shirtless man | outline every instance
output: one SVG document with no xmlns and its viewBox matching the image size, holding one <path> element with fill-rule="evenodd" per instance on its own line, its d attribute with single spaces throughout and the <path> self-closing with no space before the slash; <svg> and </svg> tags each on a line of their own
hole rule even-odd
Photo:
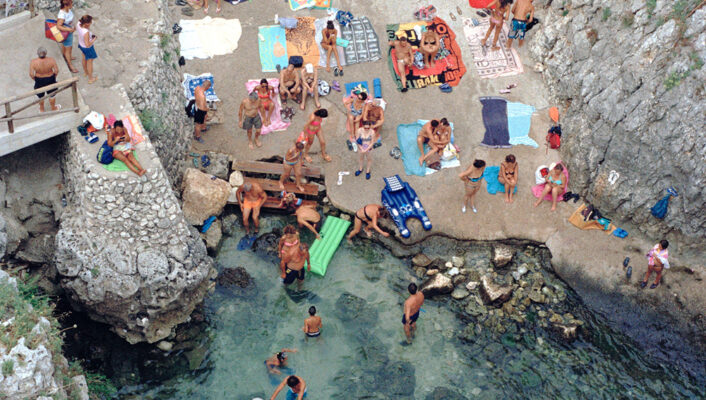
<svg viewBox="0 0 706 400">
<path fill-rule="evenodd" d="M 451 131 L 449 122 L 446 118 L 442 118 L 439 122 L 438 128 L 433 133 L 428 143 L 430 148 L 429 152 L 420 160 L 420 166 L 427 160 L 435 154 L 441 157 L 446 146 L 450 143 L 451 137 Z"/>
<path fill-rule="evenodd" d="M 239 127 L 247 131 L 249 149 L 254 149 L 253 143 L 252 132 L 253 127 L 256 129 L 255 134 L 254 141 L 258 148 L 262 146 L 262 145 L 259 139 L 262 125 L 261 114 L 264 115 L 265 111 L 259 98 L 257 91 L 253 90 L 248 97 L 241 102 L 238 115 L 239 115 Z"/>
<path fill-rule="evenodd" d="M 405 300 L 404 304 L 402 321 L 407 340 L 407 343 L 411 343 L 416 330 L 416 320 L 418 319 L 420 310 L 424 302 L 424 294 L 418 290 L 416 283 L 409 283 L 408 289 L 410 296 Z"/>
<path fill-rule="evenodd" d="M 343 75 L 340 61 L 338 52 L 337 43 L 337 31 L 335 28 L 333 21 L 328 21 L 326 28 L 322 32 L 322 38 L 321 45 L 323 49 L 327 51 L 326 58 L 326 71 L 331 72 L 330 62 L 331 54 L 334 54 L 337 65 L 334 75 Z"/>
<path fill-rule="evenodd" d="M 517 0 L 512 9 L 513 16 L 512 23 L 512 31 L 508 35 L 508 40 L 506 45 L 507 49 L 511 48 L 513 39 L 519 39 L 519 47 L 523 46 L 527 25 L 533 21 L 534 7 L 531 0 Z"/>
<path fill-rule="evenodd" d="M 424 125 L 420 131 L 417 138 L 417 142 L 419 150 L 421 155 L 419 159 L 421 165 L 424 161 L 425 155 L 424 148 L 424 144 L 428 143 L 434 136 L 434 132 L 438 129 L 439 125 L 439 120 L 431 120 Z"/>
<path fill-rule="evenodd" d="M 316 104 L 316 109 L 321 108 L 321 105 L 319 101 L 318 82 L 318 68 L 315 67 L 309 62 L 301 72 L 302 85 L 304 90 L 302 97 L 302 102 L 300 106 L 301 111 L 305 109 L 307 99 L 309 95 L 313 96 Z"/>
<path fill-rule="evenodd" d="M 243 223 L 247 235 L 250 235 L 249 219 L 252 211 L 252 216 L 255 227 L 254 233 L 257 234 L 259 231 L 259 215 L 261 207 L 265 203 L 267 196 L 265 192 L 259 184 L 255 182 L 246 182 L 237 189 L 236 194 L 243 218 Z"/>
<path fill-rule="evenodd" d="M 421 42 L 419 48 L 424 57 L 424 63 L 426 68 L 429 68 L 435 66 L 435 59 L 438 52 L 440 48 L 440 38 L 435 30 L 428 30 L 422 34 Z"/>
<path fill-rule="evenodd" d="M 205 143 L 201 137 L 201 133 L 205 130 L 205 122 L 208 109 L 205 92 L 211 87 L 211 83 L 208 79 L 194 89 L 195 102 L 196 110 L 194 118 L 195 127 L 194 130 L 194 134 L 195 140 L 201 143 Z"/>
<path fill-rule="evenodd" d="M 270 400 L 275 400 L 278 394 L 283 390 L 285 386 L 289 387 L 286 397 L 287 400 L 301 400 L 307 397 L 306 389 L 307 390 L 305 381 L 301 378 L 295 375 L 290 375 L 282 381 L 273 394 L 270 398 Z"/>
<path fill-rule="evenodd" d="M 401 92 L 407 92 L 408 88 L 407 87 L 406 68 L 412 66 L 414 60 L 412 47 L 405 36 L 401 36 L 396 40 L 389 42 L 389 45 L 395 49 L 397 61 L 397 65 L 402 85 Z"/>
<path fill-rule="evenodd" d="M 289 64 L 286 69 L 283 69 L 280 73 L 280 84 L 279 88 L 280 96 L 283 104 L 286 104 L 288 98 L 295 99 L 297 95 L 302 92 L 301 85 L 301 79 L 300 75 L 296 73 L 295 68 L 293 64 Z"/>
<path fill-rule="evenodd" d="M 275 369 L 278 368 L 287 367 L 287 357 L 286 353 L 296 353 L 298 349 L 294 349 L 282 348 L 281 351 L 266 360 L 265 363 L 269 373 L 277 374 L 281 374 L 281 370 Z"/>
<path fill-rule="evenodd" d="M 305 278 L 304 264 L 306 263 L 307 271 L 311 271 L 311 265 L 308 245 L 300 242 L 298 247 L 297 247 L 290 252 L 283 254 L 280 262 L 281 276 L 284 285 L 288 285 L 297 280 L 299 287 Z"/>
<path fill-rule="evenodd" d="M 384 122 L 384 110 L 381 104 L 381 99 L 376 99 L 371 102 L 366 103 L 363 111 L 362 118 L 362 123 L 368 122 L 372 122 L 372 127 L 378 134 Z"/>
<path fill-rule="evenodd" d="M 308 311 L 310 316 L 305 319 L 303 328 L 302 329 L 307 337 L 317 337 L 321 334 L 320 330 L 322 326 L 322 321 L 320 317 L 315 315 L 317 311 L 315 306 L 311 306 Z"/>
<path fill-rule="evenodd" d="M 56 76 L 58 73 L 58 66 L 55 60 L 51 57 L 47 57 L 47 50 L 43 47 L 39 47 L 37 51 L 38 58 L 33 59 L 30 63 L 29 74 L 30 78 L 35 80 L 34 89 L 38 89 L 56 83 Z M 49 101 L 52 110 L 54 111 L 59 109 L 55 103 L 56 99 L 50 96 Z M 56 92 L 56 88 L 48 91 L 37 94 L 37 97 L 41 99 L 47 94 L 51 95 L 52 93 Z M 44 100 L 39 101 L 40 112 L 45 112 L 45 105 Z"/>
<path fill-rule="evenodd" d="M 354 220 L 354 228 L 347 237 L 348 243 L 352 242 L 352 238 L 360 232 L 364 221 L 367 225 L 364 229 L 368 237 L 372 236 L 371 229 L 374 229 L 384 237 L 389 237 L 390 235 L 379 227 L 377 223 L 378 219 L 387 217 L 388 213 L 385 207 L 375 204 L 368 204 L 357 211 Z"/>
</svg>

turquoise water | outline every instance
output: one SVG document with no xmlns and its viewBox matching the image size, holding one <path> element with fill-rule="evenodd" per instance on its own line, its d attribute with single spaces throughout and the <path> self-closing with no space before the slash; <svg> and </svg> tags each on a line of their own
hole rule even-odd
<svg viewBox="0 0 706 400">
<path fill-rule="evenodd" d="M 412 346 L 403 345 L 404 335 L 400 321 L 407 283 L 419 280 L 408 266 L 410 262 L 395 258 L 384 248 L 363 240 L 339 248 L 324 278 L 308 275 L 301 290 L 282 288 L 276 263 L 248 251 L 236 251 L 239 234 L 224 241 L 217 258 L 219 268 L 243 266 L 254 279 L 254 287 L 243 290 L 219 289 L 205 301 L 208 321 L 203 361 L 189 369 L 179 362 L 167 380 L 123 388 L 123 397 L 153 399 L 236 399 L 269 398 L 281 377 L 271 377 L 262 362 L 282 348 L 295 348 L 299 351 L 289 356 L 290 371 L 306 379 L 310 399 L 400 399 L 455 398 L 453 393 L 441 392 L 440 387 L 451 389 L 466 398 L 537 398 L 627 398 L 631 399 L 700 398 L 705 394 L 695 380 L 673 365 L 662 365 L 649 359 L 627 337 L 612 330 L 598 317 L 585 308 L 570 290 L 568 300 L 573 314 L 587 323 L 579 338 L 569 345 L 531 321 L 524 324 L 508 323 L 505 334 L 494 333 L 478 324 L 475 333 L 464 341 L 459 337 L 473 317 L 457 315 L 462 304 L 449 298 L 427 300 L 419 320 L 417 336 Z M 321 338 L 306 339 L 301 329 L 310 305 L 316 305 L 324 325 Z M 271 219 L 264 224 L 265 233 L 268 225 L 281 225 L 281 220 Z M 547 281 L 558 281 L 547 273 Z M 177 353 L 169 357 L 185 357 Z"/>
</svg>

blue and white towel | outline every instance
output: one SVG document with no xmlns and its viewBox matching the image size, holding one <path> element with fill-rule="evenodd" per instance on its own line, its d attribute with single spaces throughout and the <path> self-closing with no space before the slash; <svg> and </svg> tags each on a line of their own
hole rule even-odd
<svg viewBox="0 0 706 400">
<path fill-rule="evenodd" d="M 211 85 L 206 92 L 206 101 L 220 101 L 215 92 L 215 82 L 212 73 L 205 73 L 197 76 L 184 73 L 184 80 L 182 83 L 184 90 L 185 97 L 189 100 L 194 99 L 194 91 L 196 87 L 200 85 L 207 80 L 211 81 Z"/>
<path fill-rule="evenodd" d="M 530 129 L 531 121 L 531 117 L 535 110 L 533 106 L 520 103 L 507 102 L 507 112 L 509 136 L 509 143 L 512 145 L 526 145 L 535 148 L 539 147 L 536 141 L 532 139 L 528 136 Z"/>
</svg>

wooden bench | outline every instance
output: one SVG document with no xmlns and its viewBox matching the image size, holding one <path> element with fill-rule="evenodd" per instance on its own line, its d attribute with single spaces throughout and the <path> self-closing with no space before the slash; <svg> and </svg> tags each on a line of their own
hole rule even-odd
<svg viewBox="0 0 706 400">
<path fill-rule="evenodd" d="M 282 164 L 257 161 L 238 161 L 233 165 L 233 169 L 243 172 L 260 173 L 281 175 L 283 171 L 283 167 Z M 318 167 L 307 166 L 302 168 L 302 175 L 311 178 L 323 178 L 324 175 L 322 169 Z"/>
<path fill-rule="evenodd" d="M 268 196 L 265 202 L 262 207 L 264 208 L 277 209 L 285 209 L 285 207 L 280 207 L 281 199 L 278 197 Z M 317 206 L 317 202 L 310 200 L 302 200 L 302 205 L 310 206 L 316 208 Z M 235 201 L 229 201 L 228 204 L 238 204 L 237 198 Z"/>
<path fill-rule="evenodd" d="M 318 186 L 315 184 L 304 184 L 300 185 L 305 189 L 302 191 L 298 190 L 294 182 L 286 181 L 284 185 L 287 192 L 312 196 L 318 196 L 319 190 Z M 281 190 L 279 185 L 279 181 L 258 178 L 254 178 L 246 177 L 245 181 L 253 183 L 257 183 L 266 191 L 271 191 L 280 192 Z"/>
</svg>

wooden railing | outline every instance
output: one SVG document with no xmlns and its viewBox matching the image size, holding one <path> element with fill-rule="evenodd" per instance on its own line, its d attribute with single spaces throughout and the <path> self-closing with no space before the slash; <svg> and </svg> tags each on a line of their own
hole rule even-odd
<svg viewBox="0 0 706 400">
<path fill-rule="evenodd" d="M 5 115 L 0 119 L 0 123 L 7 122 L 9 133 L 14 133 L 14 121 L 35 118 L 50 116 L 62 113 L 71 112 L 79 113 L 78 93 L 77 84 L 79 79 L 75 77 L 69 79 L 31 91 L 21 95 L 11 97 L 0 101 L 0 107 L 4 107 L 5 111 Z M 40 102 L 54 97 L 61 92 L 71 87 L 73 102 L 73 107 L 65 109 L 48 111 L 20 117 L 14 116 L 18 113 Z M 46 92 L 56 88 L 56 92 L 47 95 L 21 107 L 13 112 L 11 107 L 11 103 Z"/>
</svg>

